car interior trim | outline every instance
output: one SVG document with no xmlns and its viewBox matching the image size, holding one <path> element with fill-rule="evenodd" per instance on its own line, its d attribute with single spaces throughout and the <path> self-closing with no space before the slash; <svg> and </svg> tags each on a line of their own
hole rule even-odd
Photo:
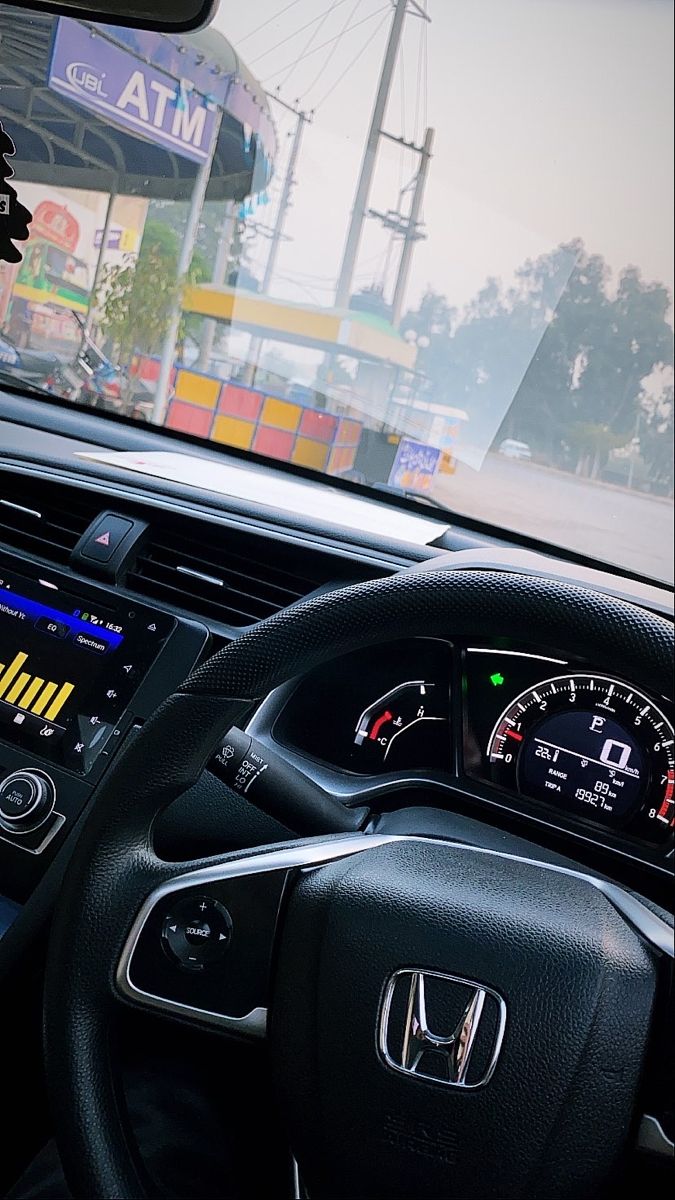
<svg viewBox="0 0 675 1200">
<path fill-rule="evenodd" d="M 673 928 L 638 899 L 614 883 L 567 867 L 508 853 L 446 840 L 402 835 L 370 834 L 356 834 L 309 841 L 299 845 L 264 851 L 253 856 L 233 859 L 178 876 L 162 884 L 149 895 L 135 918 L 121 954 L 116 974 L 117 989 L 127 1000 L 171 1014 L 195 1017 L 201 1022 L 234 1032 L 259 1037 L 265 1035 L 267 1011 L 258 1007 L 243 1017 L 232 1017 L 191 1007 L 142 990 L 132 982 L 130 972 L 131 960 L 145 924 L 156 904 L 168 895 L 225 879 L 272 871 L 306 869 L 394 842 L 442 842 L 456 850 L 497 857 L 580 879 L 602 892 L 612 905 L 652 948 L 672 959 L 675 955 Z"/>
</svg>

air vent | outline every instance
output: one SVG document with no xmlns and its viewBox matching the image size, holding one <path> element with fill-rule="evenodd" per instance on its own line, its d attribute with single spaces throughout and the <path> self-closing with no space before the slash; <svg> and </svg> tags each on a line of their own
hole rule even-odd
<svg viewBox="0 0 675 1200">
<path fill-rule="evenodd" d="M 296 602 L 323 584 L 340 576 L 348 564 L 330 555 L 286 542 L 242 532 L 212 523 L 178 518 L 170 525 L 153 522 L 152 539 L 144 548 L 127 580 L 128 587 L 145 596 L 168 603 L 206 619 L 214 619 L 231 626 L 240 627 L 252 624 Z"/>
<path fill-rule="evenodd" d="M 82 534 L 101 508 L 101 502 L 95 494 L 63 484 L 29 476 L 0 472 L 0 542 L 13 549 L 25 552 L 59 564 L 66 564 L 74 547 Z"/>
</svg>

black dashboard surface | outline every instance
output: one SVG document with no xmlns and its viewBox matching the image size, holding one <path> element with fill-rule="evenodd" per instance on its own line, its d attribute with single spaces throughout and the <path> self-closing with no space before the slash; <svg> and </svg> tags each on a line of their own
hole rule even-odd
<svg viewBox="0 0 675 1200">
<path fill-rule="evenodd" d="M 506 704 L 525 688 L 558 673 L 587 669 L 621 677 L 620 670 L 608 663 L 564 663 L 553 648 L 511 645 L 507 630 L 499 645 L 468 646 L 453 642 L 450 629 L 447 643 L 428 640 L 375 649 L 358 662 L 333 664 L 321 675 L 274 692 L 251 717 L 250 732 L 273 741 L 290 760 L 350 803 L 361 803 L 365 793 L 376 812 L 438 810 L 444 818 L 480 822 L 501 832 L 531 839 L 535 846 L 566 855 L 658 897 L 664 893 L 653 872 L 669 868 L 668 847 L 637 835 L 635 830 L 532 800 L 496 780 L 488 751 L 489 737 Z M 39 402 L 0 397 L 0 483 L 18 475 L 59 488 L 81 487 L 88 503 L 140 518 L 152 527 L 154 521 L 209 522 L 209 530 L 238 531 L 237 536 L 273 539 L 278 553 L 323 555 L 319 589 L 408 569 L 490 566 L 571 579 L 669 614 L 673 598 L 667 590 L 548 555 L 536 554 L 491 533 L 454 524 L 430 547 L 329 525 L 318 520 L 161 481 L 129 477 L 129 473 L 76 459 L 77 450 L 97 444 L 116 449 L 176 447 L 176 442 L 152 431 L 117 425 L 85 412 L 61 410 Z M 207 772 L 202 783 L 168 810 L 157 831 L 166 856 L 179 859 L 183 853 L 213 853 L 277 839 L 287 831 L 252 809 L 242 812 L 240 802 Z M 183 607 L 177 596 L 167 612 L 208 627 L 211 650 L 241 631 L 208 615 L 186 594 Z M 122 598 L 138 602 L 135 580 L 123 572 L 108 582 Z M 260 472 L 262 496 L 268 465 L 253 463 L 250 470 Z M 25 561 L 44 566 L 44 559 L 22 548 Z M 31 889 L 41 879 L 33 863 Z M 204 457 L 223 457 L 205 448 Z M 197 524 L 196 539 L 206 526 Z M 186 444 L 189 454 L 202 452 Z"/>
</svg>

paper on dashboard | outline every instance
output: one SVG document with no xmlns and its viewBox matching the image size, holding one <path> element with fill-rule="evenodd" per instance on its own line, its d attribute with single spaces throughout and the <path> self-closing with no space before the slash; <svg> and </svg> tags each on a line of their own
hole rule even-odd
<svg viewBox="0 0 675 1200">
<path fill-rule="evenodd" d="M 196 456 L 164 451 L 138 452 L 97 450 L 77 453 L 77 457 L 219 494 L 266 505 L 291 514 L 309 517 L 376 535 L 427 546 L 448 529 L 447 522 L 402 511 L 379 499 L 361 498 L 342 491 L 328 483 L 307 481 L 287 477 L 263 467 L 241 467 Z"/>
</svg>

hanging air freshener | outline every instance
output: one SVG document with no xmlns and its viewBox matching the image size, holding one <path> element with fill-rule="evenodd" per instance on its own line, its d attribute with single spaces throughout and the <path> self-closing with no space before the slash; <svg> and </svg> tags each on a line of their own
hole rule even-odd
<svg viewBox="0 0 675 1200">
<path fill-rule="evenodd" d="M 29 225 L 32 220 L 32 213 L 19 202 L 16 190 L 8 182 L 15 174 L 8 159 L 15 155 L 15 145 L 0 121 L 0 261 L 20 263 L 24 254 L 14 245 L 14 241 L 26 241 L 29 236 Z"/>
</svg>

